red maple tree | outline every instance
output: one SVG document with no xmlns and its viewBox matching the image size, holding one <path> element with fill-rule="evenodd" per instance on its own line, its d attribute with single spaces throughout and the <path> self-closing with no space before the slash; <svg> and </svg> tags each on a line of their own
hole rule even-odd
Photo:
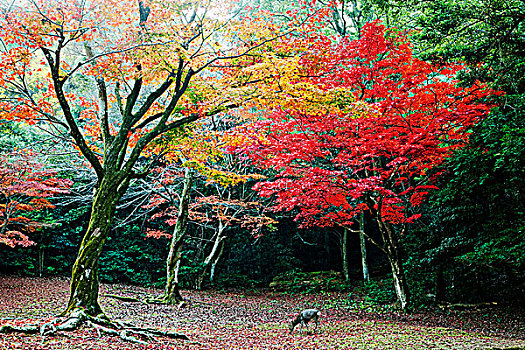
<svg viewBox="0 0 525 350">
<path fill-rule="evenodd" d="M 71 184 L 71 180 L 57 178 L 55 173 L 44 168 L 42 164 L 36 164 L 27 157 L 19 157 L 13 161 L 4 156 L 0 160 L 0 243 L 13 247 L 17 245 L 28 246 L 34 244 L 27 234 L 33 233 L 44 224 L 34 220 L 29 216 L 31 212 L 54 207 L 47 198 L 68 191 Z"/>
<path fill-rule="evenodd" d="M 277 200 L 273 210 L 298 210 L 297 219 L 305 226 L 337 226 L 349 227 L 355 220 L 356 215 L 363 212 L 369 213 L 378 225 L 383 242 L 375 242 L 386 254 L 391 264 L 397 296 L 402 308 L 406 307 L 408 300 L 408 290 L 402 266 L 402 254 L 398 235 L 405 231 L 406 226 L 418 218 L 417 208 L 434 187 L 430 170 L 439 166 L 453 151 L 464 144 L 471 126 L 490 111 L 488 96 L 494 92 L 480 84 L 462 88 L 454 77 L 465 67 L 460 64 L 434 66 L 415 57 L 407 35 L 395 29 L 388 29 L 378 21 L 365 25 L 360 40 L 350 41 L 344 40 L 334 45 L 328 40 L 315 40 L 302 57 L 302 78 L 296 82 L 314 84 L 319 91 L 338 91 L 331 103 L 335 108 L 327 113 L 313 113 L 302 108 L 282 108 L 273 110 L 267 119 L 257 124 L 254 130 L 265 130 L 265 135 L 241 149 L 258 167 L 277 170 L 275 177 L 256 185 L 255 189 L 263 196 L 273 196 Z"/>
</svg>

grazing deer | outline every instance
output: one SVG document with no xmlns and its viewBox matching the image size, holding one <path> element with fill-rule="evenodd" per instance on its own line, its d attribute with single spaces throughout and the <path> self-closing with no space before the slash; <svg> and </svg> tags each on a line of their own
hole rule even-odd
<svg viewBox="0 0 525 350">
<path fill-rule="evenodd" d="M 301 324 L 301 332 L 303 328 L 303 324 L 304 326 L 305 324 L 308 331 L 308 322 L 312 320 L 316 321 L 315 322 L 315 331 L 317 330 L 319 322 L 319 318 L 321 314 L 319 310 L 313 309 L 305 309 L 299 313 L 291 323 L 289 327 L 290 331 L 290 335 L 292 333 L 296 325 Z"/>
</svg>

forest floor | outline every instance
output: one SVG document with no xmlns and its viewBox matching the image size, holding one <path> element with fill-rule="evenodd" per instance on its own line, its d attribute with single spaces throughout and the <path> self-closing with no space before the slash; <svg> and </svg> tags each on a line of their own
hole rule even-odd
<svg viewBox="0 0 525 350">
<path fill-rule="evenodd" d="M 59 333 L 55 336 L 23 335 L 18 333 L 0 334 L 0 349 L 234 349 L 458 349 L 525 349 L 525 315 L 519 311 L 494 307 L 467 311 L 441 310 L 437 309 L 407 314 L 384 310 L 378 307 L 373 307 L 340 293 L 324 293 L 316 295 L 287 295 L 265 291 L 256 292 L 182 291 L 183 297 L 188 300 L 187 306 L 181 307 L 122 301 L 107 295 L 116 295 L 142 298 L 161 295 L 161 290 L 116 284 L 101 286 L 100 301 L 107 315 L 111 318 L 133 323 L 138 326 L 181 332 L 188 336 L 189 340 L 161 338 L 151 339 L 148 345 L 130 343 L 113 336 L 98 335 L 95 329 L 84 326 L 77 331 Z M 0 276 L 0 325 L 17 325 L 48 320 L 61 311 L 66 304 L 69 291 L 68 278 L 28 278 Z M 299 327 L 290 335 L 287 325 L 299 309 L 317 307 L 322 313 L 320 326 L 317 332 L 308 331 L 300 332 Z"/>
</svg>

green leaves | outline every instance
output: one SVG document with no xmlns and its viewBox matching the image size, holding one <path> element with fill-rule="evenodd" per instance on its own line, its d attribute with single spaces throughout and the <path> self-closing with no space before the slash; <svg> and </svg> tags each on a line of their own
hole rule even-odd
<svg viewBox="0 0 525 350">
<path fill-rule="evenodd" d="M 463 76 L 465 80 L 470 82 L 477 79 L 494 83 L 499 88 L 511 93 L 523 93 L 525 89 L 525 70 L 523 52 L 525 45 L 524 33 L 525 29 L 525 4 L 519 0 L 497 1 L 468 0 L 456 1 L 439 0 L 421 2 L 422 13 L 418 18 L 418 25 L 422 30 L 416 36 L 419 40 L 423 57 L 432 59 L 439 62 L 461 59 L 466 61 L 472 69 Z"/>
</svg>

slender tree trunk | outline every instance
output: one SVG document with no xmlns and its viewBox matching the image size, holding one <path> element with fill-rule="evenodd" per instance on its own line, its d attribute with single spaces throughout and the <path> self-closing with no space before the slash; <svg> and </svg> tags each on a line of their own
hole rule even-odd
<svg viewBox="0 0 525 350">
<path fill-rule="evenodd" d="M 193 173 L 190 169 L 186 169 L 184 182 L 184 186 L 180 201 L 176 224 L 175 225 L 167 259 L 167 278 L 163 300 L 170 304 L 176 304 L 184 300 L 183 299 L 179 292 L 178 277 L 182 248 L 187 230 L 188 214 L 188 209 L 190 198 L 191 189 L 194 177 Z"/>
<path fill-rule="evenodd" d="M 209 279 L 210 283 L 212 283 L 214 282 L 216 267 L 219 261 L 223 254 L 224 250 L 224 242 L 221 242 L 219 251 L 215 258 L 211 264 L 210 270 L 210 274 Z"/>
<path fill-rule="evenodd" d="M 349 271 L 348 250 L 348 228 L 344 227 L 343 229 L 342 250 L 343 275 L 345 279 L 345 280 L 349 280 Z"/>
<path fill-rule="evenodd" d="M 436 300 L 440 301 L 445 300 L 445 287 L 444 270 L 444 266 L 440 263 L 437 268 L 436 277 Z"/>
<path fill-rule="evenodd" d="M 381 235 L 384 243 L 384 247 L 391 266 L 395 292 L 397 297 L 398 303 L 402 310 L 406 309 L 408 305 L 410 296 L 407 282 L 404 271 L 401 250 L 399 243 L 392 225 L 383 221 L 379 215 L 376 219 L 378 223 Z"/>
<path fill-rule="evenodd" d="M 407 308 L 409 300 L 409 292 L 408 287 L 401 259 L 393 259 L 390 261 L 391 265 L 395 290 L 398 301 L 402 310 L 404 310 Z"/>
<path fill-rule="evenodd" d="M 364 213 L 360 213 L 358 221 L 359 225 L 359 238 L 360 244 L 361 258 L 363 277 L 364 283 L 368 283 L 370 280 L 367 258 L 366 244 L 364 230 Z"/>
<path fill-rule="evenodd" d="M 84 309 L 87 314 L 95 316 L 103 313 L 98 301 L 99 284 L 98 265 L 99 259 L 105 242 L 110 231 L 113 216 L 119 197 L 116 190 L 107 182 L 103 182 L 100 186 L 95 194 L 89 225 L 83 239 L 75 262 L 72 271 L 72 275 L 70 291 L 70 298 L 66 309 L 62 314 L 67 315 L 75 310 L 80 308 Z"/>
<path fill-rule="evenodd" d="M 363 277 L 363 281 L 367 284 L 370 280 L 368 265 L 367 260 L 367 254 L 365 237 L 362 231 L 361 233 L 360 231 L 359 236 L 360 244 L 361 258 Z"/>
<path fill-rule="evenodd" d="M 215 261 L 216 265 L 221 256 L 223 251 L 223 241 L 227 237 L 223 236 L 224 227 L 220 221 L 219 223 L 219 228 L 211 251 L 205 260 L 203 264 L 203 270 L 201 274 L 198 279 L 197 288 L 199 290 L 201 290 L 206 275 L 212 261 Z"/>
<path fill-rule="evenodd" d="M 356 230 L 345 227 L 343 234 L 343 272 L 345 279 L 349 280 L 349 265 L 347 252 L 348 250 L 348 231 L 358 233 L 359 237 L 361 257 L 361 261 L 363 274 L 363 279 L 365 283 L 369 282 L 369 273 L 367 261 L 367 255 L 365 242 L 364 219 L 364 215 L 362 212 L 358 217 L 357 223 L 359 228 Z"/>
<path fill-rule="evenodd" d="M 38 265 L 39 277 L 42 277 L 44 268 L 45 252 L 45 250 L 41 245 L 38 250 Z"/>
<path fill-rule="evenodd" d="M 327 230 L 325 230 L 324 235 L 324 245 L 326 254 L 325 257 L 325 263 L 328 265 L 330 263 L 330 259 L 332 254 L 330 246 L 330 238 L 329 234 Z"/>
</svg>

